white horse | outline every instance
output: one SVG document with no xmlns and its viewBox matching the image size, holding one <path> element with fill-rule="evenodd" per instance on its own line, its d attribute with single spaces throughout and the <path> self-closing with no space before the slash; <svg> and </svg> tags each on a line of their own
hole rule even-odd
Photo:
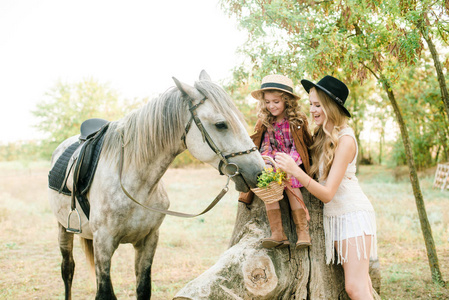
<svg viewBox="0 0 449 300">
<path fill-rule="evenodd" d="M 169 208 L 169 201 L 161 178 L 176 156 L 187 149 L 198 159 L 225 173 L 236 172 L 224 170 L 229 166 L 238 169 L 238 176 L 232 177 L 238 191 L 245 191 L 256 186 L 257 177 L 263 169 L 264 163 L 245 129 L 243 118 L 226 92 L 216 84 L 212 82 L 206 72 L 202 71 L 194 87 L 181 83 L 174 78 L 177 87 L 173 87 L 157 98 L 150 101 L 141 108 L 110 124 L 105 134 L 103 146 L 94 178 L 88 193 L 91 214 L 87 217 L 80 209 L 81 230 L 79 234 L 91 267 L 95 267 L 97 286 L 96 299 L 116 299 L 110 277 L 111 259 L 118 246 L 124 243 L 132 243 L 135 249 L 135 271 L 137 284 L 136 299 L 149 299 L 151 295 L 151 267 L 158 240 L 158 230 L 166 214 L 146 209 L 144 206 L 165 210 Z M 61 267 L 65 290 L 66 299 L 71 299 L 71 287 L 75 264 L 73 258 L 73 232 L 67 232 L 68 215 L 71 211 L 71 197 L 49 188 L 49 197 L 50 205 L 59 223 L 59 244 L 63 259 Z M 78 136 L 74 136 L 61 143 L 54 152 L 52 158 L 52 166 L 65 149 L 77 141 Z M 138 205 L 129 198 L 121 187 L 121 182 L 128 193 L 143 205 Z M 123 146 L 122 167 L 119 158 Z"/>
</svg>

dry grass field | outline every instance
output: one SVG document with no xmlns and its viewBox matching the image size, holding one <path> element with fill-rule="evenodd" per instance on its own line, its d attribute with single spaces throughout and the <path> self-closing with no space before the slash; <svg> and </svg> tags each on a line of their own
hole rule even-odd
<svg viewBox="0 0 449 300">
<path fill-rule="evenodd" d="M 56 222 L 47 202 L 47 177 L 49 164 L 45 162 L 34 163 L 2 162 L 0 166 L 0 299 L 64 299 L 64 291 L 60 271 L 61 258 L 58 247 Z M 411 187 L 406 178 L 395 179 L 393 172 L 382 167 L 362 166 L 359 176 L 362 187 L 372 201 L 377 213 L 379 254 L 382 276 L 381 299 L 449 299 L 449 289 L 432 284 L 430 277 L 430 272 Z M 168 216 L 161 227 L 159 245 L 155 256 L 152 274 L 153 288 L 153 299 L 171 299 L 181 287 L 210 267 L 227 248 L 232 231 L 237 208 L 237 194 L 232 185 L 230 191 L 214 209 L 203 216 L 191 219 L 184 219 Z M 182 169 L 171 169 L 163 176 L 171 201 L 171 209 L 191 213 L 199 212 L 208 205 L 225 184 L 226 180 L 209 167 Z M 433 174 L 431 169 L 427 174 L 421 174 L 421 185 L 426 202 L 427 211 L 439 256 L 441 270 L 445 281 L 449 279 L 449 193 L 431 189 Z M 112 279 L 118 299 L 135 299 L 134 254 L 131 245 L 121 245 L 113 257 Z M 95 286 L 88 273 L 87 266 L 79 242 L 75 238 L 75 254 L 76 268 L 72 291 L 74 299 L 94 299 Z"/>
</svg>

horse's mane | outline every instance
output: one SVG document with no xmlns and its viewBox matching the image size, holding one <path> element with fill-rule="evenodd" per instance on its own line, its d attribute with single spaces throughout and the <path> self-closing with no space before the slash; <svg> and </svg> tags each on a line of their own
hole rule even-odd
<svg viewBox="0 0 449 300">
<path fill-rule="evenodd" d="M 237 109 L 229 95 L 219 86 L 213 82 L 204 80 L 205 81 L 197 81 L 194 86 L 198 90 L 209 100 L 211 101 L 214 107 L 217 111 L 217 113 L 221 114 L 227 121 L 229 126 L 234 133 L 238 133 L 238 127 L 239 123 L 246 125 L 244 118 L 241 112 Z"/>
<path fill-rule="evenodd" d="M 142 107 L 130 113 L 123 118 L 110 124 L 108 132 L 106 134 L 102 154 L 107 158 L 118 157 L 121 145 L 125 145 L 125 158 L 126 166 L 132 160 L 139 165 L 144 165 L 159 153 L 175 152 L 179 150 L 179 144 L 185 128 L 188 105 L 181 93 L 178 89 L 173 87 L 169 89 L 160 96 L 149 101 Z M 195 86 L 213 105 L 217 113 L 222 114 L 227 121 L 230 128 L 235 132 L 237 132 L 239 121 L 243 123 L 245 122 L 242 115 L 236 108 L 229 96 L 220 86 L 210 81 L 197 81 Z"/>
</svg>

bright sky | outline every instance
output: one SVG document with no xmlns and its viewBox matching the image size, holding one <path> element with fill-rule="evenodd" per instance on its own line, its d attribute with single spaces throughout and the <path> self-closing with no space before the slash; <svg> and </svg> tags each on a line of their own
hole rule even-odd
<svg viewBox="0 0 449 300">
<path fill-rule="evenodd" d="M 158 94 L 173 85 L 172 76 L 188 84 L 193 84 L 202 69 L 206 70 L 215 82 L 231 77 L 231 70 L 237 62 L 236 48 L 245 42 L 245 34 L 237 29 L 236 23 L 222 12 L 218 5 L 218 0 L 166 0 L 162 1 L 140 0 L 117 1 L 113 0 L 1 0 L 0 5 L 0 101 L 2 105 L 0 112 L 0 143 L 37 138 L 38 134 L 32 127 L 35 121 L 30 112 L 59 79 L 72 84 L 91 77 L 103 83 L 108 83 L 125 98 L 144 97 Z"/>
</svg>

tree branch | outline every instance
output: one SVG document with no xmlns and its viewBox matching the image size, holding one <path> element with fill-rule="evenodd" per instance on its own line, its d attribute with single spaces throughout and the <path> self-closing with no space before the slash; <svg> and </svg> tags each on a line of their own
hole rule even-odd
<svg viewBox="0 0 449 300">
<path fill-rule="evenodd" d="M 371 72 L 374 77 L 378 80 L 380 79 L 379 77 L 372 69 L 362 62 L 359 63 L 362 65 Z"/>
</svg>

